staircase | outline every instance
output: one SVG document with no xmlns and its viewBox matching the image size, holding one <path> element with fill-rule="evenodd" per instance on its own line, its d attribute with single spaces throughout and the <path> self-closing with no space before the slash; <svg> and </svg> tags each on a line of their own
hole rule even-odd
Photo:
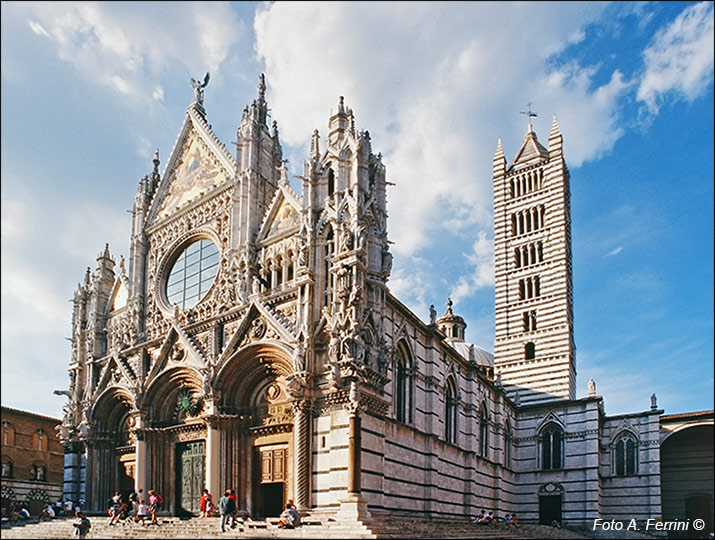
<svg viewBox="0 0 715 540">
<path fill-rule="evenodd" d="M 306 523 L 297 529 L 277 529 L 277 517 L 263 521 L 239 520 L 237 528 L 220 532 L 220 518 L 194 518 L 184 520 L 172 517 L 160 518 L 158 526 L 130 523 L 108 526 L 108 516 L 89 516 L 92 526 L 87 539 L 155 539 L 254 538 L 286 538 L 367 539 L 385 538 L 458 539 L 530 539 L 567 538 L 582 539 L 586 537 L 571 531 L 536 525 L 523 525 L 517 530 L 500 527 L 475 525 L 465 520 L 433 520 L 388 516 L 375 517 L 365 522 L 338 522 L 330 518 L 307 518 Z M 18 524 L 10 527 L 3 523 L 2 538 L 53 539 L 72 538 L 74 530 L 72 519 L 59 518 L 48 522 Z"/>
</svg>

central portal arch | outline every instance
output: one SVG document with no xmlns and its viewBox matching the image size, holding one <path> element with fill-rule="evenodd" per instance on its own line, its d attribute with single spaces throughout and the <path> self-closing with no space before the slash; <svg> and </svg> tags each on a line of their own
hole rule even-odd
<svg viewBox="0 0 715 540">
<path fill-rule="evenodd" d="M 221 396 L 221 411 L 235 419 L 235 429 L 226 433 L 225 456 L 228 474 L 226 489 L 237 489 L 239 508 L 247 510 L 252 516 L 263 517 L 279 515 L 286 501 L 293 498 L 293 457 L 294 453 L 293 434 L 294 415 L 291 397 L 288 393 L 286 379 L 292 372 L 291 352 L 278 345 L 262 343 L 247 346 L 229 359 L 217 375 L 217 389 Z"/>
</svg>

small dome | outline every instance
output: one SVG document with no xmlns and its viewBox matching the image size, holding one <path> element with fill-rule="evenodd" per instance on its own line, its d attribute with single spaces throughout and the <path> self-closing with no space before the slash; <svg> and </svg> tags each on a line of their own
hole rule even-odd
<svg viewBox="0 0 715 540">
<path fill-rule="evenodd" d="M 494 358 L 492 354 L 477 345 L 465 342 L 448 339 L 448 343 L 462 356 L 466 359 L 475 362 L 478 366 L 493 367 L 494 365 Z"/>
<path fill-rule="evenodd" d="M 464 341 L 464 332 L 467 325 L 462 317 L 453 313 L 452 308 L 453 302 L 448 298 L 447 306 L 447 310 L 444 315 L 443 315 L 435 321 L 440 331 L 445 335 L 448 340 L 455 340 Z"/>
</svg>

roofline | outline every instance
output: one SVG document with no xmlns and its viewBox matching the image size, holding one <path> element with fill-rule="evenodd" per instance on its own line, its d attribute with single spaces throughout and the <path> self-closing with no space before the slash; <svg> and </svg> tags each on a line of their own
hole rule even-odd
<svg viewBox="0 0 715 540">
<path fill-rule="evenodd" d="M 3 413 L 8 412 L 21 415 L 26 416 L 34 417 L 53 421 L 59 423 L 63 422 L 60 419 L 28 411 L 17 409 L 3 405 L 1 408 Z"/>
<path fill-rule="evenodd" d="M 692 419 L 710 417 L 715 417 L 715 410 L 706 410 L 704 411 L 698 411 L 683 413 L 679 413 L 667 415 L 662 415 L 660 418 L 661 421 L 678 420 Z"/>
</svg>

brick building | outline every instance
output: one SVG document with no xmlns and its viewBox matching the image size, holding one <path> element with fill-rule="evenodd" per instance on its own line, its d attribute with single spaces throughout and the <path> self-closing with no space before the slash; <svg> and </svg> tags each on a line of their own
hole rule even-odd
<svg viewBox="0 0 715 540">
<path fill-rule="evenodd" d="M 55 428 L 61 420 L 29 412 L 2 406 L 0 420 L 2 426 L 1 441 L 2 485 L 1 492 L 3 509 L 13 502 L 26 502 L 32 515 L 37 515 L 45 502 L 53 502 L 62 497 L 63 469 L 64 465 L 63 448 L 57 436 Z"/>
</svg>

